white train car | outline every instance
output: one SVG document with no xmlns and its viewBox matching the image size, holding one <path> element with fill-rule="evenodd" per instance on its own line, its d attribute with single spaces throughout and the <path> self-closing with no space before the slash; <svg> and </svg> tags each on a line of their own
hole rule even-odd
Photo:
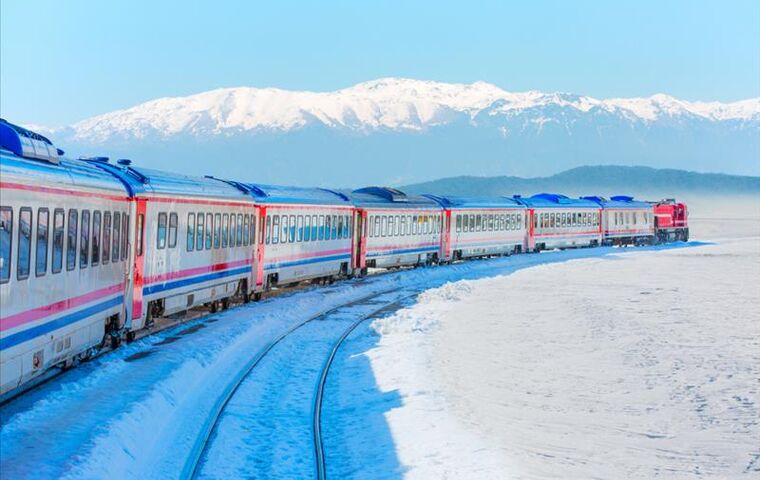
<svg viewBox="0 0 760 480">
<path fill-rule="evenodd" d="M 435 200 L 444 208 L 444 222 L 440 258 L 445 261 L 457 260 L 467 258 L 509 254 L 523 252 L 527 247 L 528 216 L 526 207 L 514 199 L 508 198 L 472 198 L 452 196 L 439 196 L 425 195 Z"/>
<path fill-rule="evenodd" d="M 350 197 L 357 210 L 357 216 L 362 226 L 358 240 L 356 265 L 362 271 L 368 268 L 383 268 L 427 264 L 438 261 L 442 229 L 442 207 L 433 199 L 421 196 L 412 196 L 395 189 L 383 187 L 367 187 L 353 191 Z"/>
<path fill-rule="evenodd" d="M 528 197 L 515 196 L 514 199 L 526 206 L 532 219 L 529 227 L 528 240 L 528 248 L 532 251 L 560 248 L 588 247 L 600 245 L 602 240 L 601 229 L 601 207 L 594 201 L 583 199 L 575 199 L 559 194 L 542 193 Z"/>
<path fill-rule="evenodd" d="M 129 338 L 133 337 L 135 331 L 151 325 L 154 318 L 179 312 L 201 305 L 209 305 L 214 312 L 220 305 L 225 309 L 231 297 L 240 294 L 246 301 L 253 289 L 255 227 L 256 223 L 254 203 L 250 197 L 234 185 L 210 178 L 195 177 L 132 166 L 129 160 L 120 160 L 118 165 L 100 161 L 91 161 L 92 165 L 97 166 L 122 180 L 129 188 L 132 199 L 133 238 L 131 252 L 133 269 L 130 273 L 126 307 L 129 312 L 127 324 Z"/>
<path fill-rule="evenodd" d="M 129 222 L 129 203 L 127 193 L 120 181 L 83 161 L 60 158 L 57 150 L 45 137 L 0 120 L 0 305 L 0 394 L 4 394 L 43 373 L 51 366 L 70 364 L 93 353 L 110 338 L 117 341 L 122 322 L 127 264 L 127 231 Z"/>
<path fill-rule="evenodd" d="M 602 244 L 607 245 L 637 245 L 654 243 L 654 211 L 651 203 L 634 200 L 632 196 L 612 196 L 609 200 L 598 196 L 581 198 L 596 202 L 601 208 L 601 216 Z"/>
<path fill-rule="evenodd" d="M 292 284 L 306 280 L 323 279 L 333 279 L 351 274 L 352 244 L 354 209 L 346 195 L 336 191 L 318 188 L 306 188 L 240 183 L 249 193 L 256 203 L 259 231 L 257 251 L 256 284 L 257 292 L 270 289 L 276 286 Z"/>
</svg>

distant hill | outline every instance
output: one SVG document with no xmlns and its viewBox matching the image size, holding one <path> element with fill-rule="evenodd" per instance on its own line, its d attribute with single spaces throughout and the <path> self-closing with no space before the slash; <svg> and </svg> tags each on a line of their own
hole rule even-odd
<svg viewBox="0 0 760 480">
<path fill-rule="evenodd" d="M 760 194 L 760 177 L 699 173 L 681 170 L 644 167 L 610 166 L 584 166 L 575 168 L 548 177 L 524 178 L 510 176 L 488 177 L 458 176 L 403 186 L 399 189 L 409 193 L 428 193 L 472 196 L 529 195 L 541 192 L 556 192 L 574 196 L 595 194 L 606 195 L 620 194 L 653 195 L 673 195 L 686 192 L 693 194 L 698 193 L 724 195 L 751 195 Z"/>
</svg>

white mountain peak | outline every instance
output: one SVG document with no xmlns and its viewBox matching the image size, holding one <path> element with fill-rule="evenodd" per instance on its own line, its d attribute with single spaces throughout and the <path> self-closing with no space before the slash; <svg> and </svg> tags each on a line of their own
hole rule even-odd
<svg viewBox="0 0 760 480">
<path fill-rule="evenodd" d="M 708 102 L 688 102 L 663 94 L 642 98 L 616 98 L 604 100 L 568 93 L 546 93 L 538 91 L 508 92 L 492 84 L 480 81 L 469 84 L 449 83 L 390 77 L 363 82 L 350 87 L 329 92 L 295 91 L 273 88 L 238 87 L 218 89 L 183 97 L 169 97 L 152 100 L 128 109 L 111 112 L 76 123 L 72 127 L 75 139 L 90 141 L 104 141 L 115 135 L 134 138 L 140 138 L 151 135 L 170 136 L 178 134 L 207 135 L 231 134 L 242 131 L 290 131 L 314 124 L 359 131 L 388 130 L 415 131 L 446 124 L 464 115 L 472 121 L 481 113 L 489 115 L 510 115 L 556 108 L 587 112 L 597 108 L 600 112 L 617 114 L 632 121 L 652 122 L 661 118 L 686 115 L 713 121 L 760 119 L 760 97 L 732 103 Z M 542 118 L 551 117 L 552 111 L 540 112 Z"/>
</svg>

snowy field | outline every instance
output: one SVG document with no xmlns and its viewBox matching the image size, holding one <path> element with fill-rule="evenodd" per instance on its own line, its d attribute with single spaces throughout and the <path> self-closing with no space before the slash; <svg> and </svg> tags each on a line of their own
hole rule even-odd
<svg viewBox="0 0 760 480">
<path fill-rule="evenodd" d="M 371 325 L 383 337 L 367 354 L 381 391 L 394 392 L 400 405 L 385 414 L 398 459 L 398 473 L 409 478 L 607 478 L 728 478 L 760 476 L 760 239 L 755 233 L 760 221 L 703 221 L 694 228 L 707 237 L 746 234 L 745 238 L 691 248 L 653 252 L 623 251 L 614 255 L 537 266 L 494 278 L 454 282 L 423 293 L 417 304 Z M 368 466 L 359 477 L 384 478 Z"/>
<path fill-rule="evenodd" d="M 550 252 L 393 273 L 298 292 L 202 318 L 139 341 L 83 365 L 0 408 L 0 471 L 5 478 L 180 478 L 188 474 L 188 464 L 209 417 L 248 362 L 275 337 L 301 321 L 327 309 L 373 295 L 376 304 L 424 291 L 403 306 L 357 328 L 339 351 L 327 380 L 322 417 L 328 478 L 665 478 L 757 476 L 760 472 L 758 380 L 760 376 L 760 222 L 739 219 L 694 221 L 694 230 L 709 242 L 629 249 L 603 248 Z M 198 472 L 201 478 L 312 478 L 315 472 L 310 427 L 313 388 L 327 352 L 348 321 L 376 305 L 356 305 L 295 333 L 269 354 L 244 382 L 222 417 Z"/>
</svg>

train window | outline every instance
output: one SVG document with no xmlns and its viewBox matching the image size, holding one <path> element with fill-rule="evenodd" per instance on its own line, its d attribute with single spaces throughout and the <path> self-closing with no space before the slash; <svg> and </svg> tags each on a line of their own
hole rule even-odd
<svg viewBox="0 0 760 480">
<path fill-rule="evenodd" d="M 13 226 L 13 211 L 11 207 L 0 207 L 0 283 L 6 283 L 10 280 Z"/>
<path fill-rule="evenodd" d="M 120 212 L 114 212 L 113 224 L 114 230 L 113 235 L 112 252 L 112 256 L 111 261 L 116 263 L 119 259 L 119 255 L 120 253 L 119 249 L 121 237 L 120 235 L 121 223 L 121 216 Z"/>
<path fill-rule="evenodd" d="M 126 260 L 129 255 L 128 249 L 129 241 L 129 215 L 126 213 L 122 213 L 122 230 L 121 253 L 121 260 Z"/>
<path fill-rule="evenodd" d="M 381 219 L 380 234 L 381 237 L 385 237 L 387 233 L 387 216 L 384 216 L 384 215 L 379 218 Z"/>
<path fill-rule="evenodd" d="M 166 246 L 167 224 L 167 215 L 165 212 L 161 212 L 158 214 L 157 237 L 157 249 L 164 249 Z"/>
<path fill-rule="evenodd" d="M 375 237 L 379 228 L 378 225 L 379 220 L 377 216 L 371 215 L 368 218 L 368 223 L 369 221 L 370 225 L 369 237 Z"/>
<path fill-rule="evenodd" d="M 304 241 L 308 242 L 309 241 L 311 240 L 311 221 L 312 217 L 310 215 L 306 215 L 305 217 L 304 234 L 303 232 L 304 237 Z"/>
<path fill-rule="evenodd" d="M 325 240 L 329 240 L 330 238 L 331 222 L 331 216 L 326 214 L 325 218 L 326 218 L 324 227 L 323 229 L 325 233 L 324 234 Z M 322 236 L 323 235 L 320 235 L 320 240 Z"/>
<path fill-rule="evenodd" d="M 54 219 L 52 244 L 52 261 L 51 270 L 53 274 L 58 273 L 62 270 L 64 238 L 64 226 L 65 214 L 63 209 L 58 208 L 54 210 Z"/>
<path fill-rule="evenodd" d="M 216 249 L 220 248 L 221 242 L 221 214 L 217 212 L 214 216 L 214 223 L 213 221 L 214 229 L 214 241 L 213 239 L 214 248 Z"/>
<path fill-rule="evenodd" d="M 221 241 L 221 248 L 227 248 L 228 244 L 229 236 L 229 215 L 225 213 L 226 214 L 222 214 Z"/>
<path fill-rule="evenodd" d="M 296 219 L 295 215 L 290 215 L 290 222 L 289 239 L 290 243 L 295 242 L 296 234 Z"/>
<path fill-rule="evenodd" d="M 395 219 L 393 215 L 389 216 L 388 217 L 388 228 L 387 235 L 389 236 L 393 236 L 394 234 L 394 230 L 396 227 L 395 223 Z"/>
<path fill-rule="evenodd" d="M 90 212 L 87 210 L 83 210 L 81 214 L 80 244 L 80 268 L 87 268 L 89 261 L 89 245 L 90 223 Z"/>
<path fill-rule="evenodd" d="M 246 214 L 243 218 L 243 235 L 242 242 L 243 240 L 243 245 L 246 246 L 249 244 L 250 234 L 250 217 Z"/>
<path fill-rule="evenodd" d="M 178 225 L 178 215 L 174 212 L 169 213 L 168 226 L 168 248 L 175 248 L 176 246 Z M 159 227 L 160 229 L 161 222 L 160 213 L 159 216 Z"/>
<path fill-rule="evenodd" d="M 35 271 L 37 277 L 47 274 L 48 246 L 49 230 L 49 210 L 46 208 L 40 208 L 38 210 L 37 221 L 36 250 L 35 260 L 36 266 Z"/>
<path fill-rule="evenodd" d="M 318 240 L 323 240 L 324 238 L 324 231 L 325 219 L 324 215 L 319 215 L 318 230 Z"/>
<path fill-rule="evenodd" d="M 282 215 L 281 218 L 282 235 L 281 236 L 281 243 L 287 243 L 288 241 L 288 224 L 289 220 L 287 215 Z"/>
<path fill-rule="evenodd" d="M 493 231 L 494 223 L 494 215 L 490 214 L 488 214 L 487 217 L 487 227 L 488 231 Z"/>
<path fill-rule="evenodd" d="M 250 217 L 249 231 L 250 233 L 250 245 L 254 245 L 256 241 L 255 231 L 256 223 L 256 218 L 254 214 L 251 214 Z"/>
<path fill-rule="evenodd" d="M 230 224 L 229 229 L 229 247 L 234 248 L 236 245 L 236 233 L 237 229 L 236 216 L 233 212 L 229 215 L 230 221 L 229 219 Z"/>
<path fill-rule="evenodd" d="M 312 215 L 312 228 L 311 239 L 312 241 L 316 241 L 318 236 L 318 216 L 316 215 Z"/>
<path fill-rule="evenodd" d="M 280 216 L 278 215 L 274 215 L 272 223 L 272 244 L 277 244 L 279 241 L 279 228 Z"/>
<path fill-rule="evenodd" d="M 103 217 L 103 231 L 102 254 L 102 263 L 107 265 L 110 261 L 111 243 L 111 238 L 112 216 L 111 212 L 104 212 Z M 55 252 L 54 255 L 55 258 Z"/>
<path fill-rule="evenodd" d="M 204 249 L 205 233 L 205 214 L 202 212 L 197 212 L 196 217 L 195 247 L 196 251 L 201 251 Z"/>
<path fill-rule="evenodd" d="M 74 209 L 70 209 L 68 213 L 68 222 L 67 245 L 67 251 L 66 266 L 68 271 L 73 270 L 76 265 L 77 243 L 78 219 L 78 211 Z"/>
<path fill-rule="evenodd" d="M 32 232 L 32 210 L 27 207 L 20 208 L 19 217 L 18 240 L 17 280 L 22 280 L 28 278 L 30 269 L 31 246 Z"/>
<path fill-rule="evenodd" d="M 243 216 L 240 212 L 237 215 L 237 221 L 236 238 L 237 236 L 236 245 L 240 247 L 243 243 Z"/>
<path fill-rule="evenodd" d="M 352 224 L 351 217 L 348 215 L 344 215 L 344 237 L 348 239 L 351 235 L 352 231 Z"/>
<path fill-rule="evenodd" d="M 100 261 L 101 235 L 101 211 L 93 211 L 92 232 L 91 264 L 94 266 L 98 265 Z"/>
<path fill-rule="evenodd" d="M 332 219 L 331 239 L 336 239 L 337 220 L 337 216 L 333 214 Z"/>
<path fill-rule="evenodd" d="M 205 217 L 206 217 L 205 224 L 205 249 L 209 250 L 213 248 L 214 228 L 214 216 L 212 213 L 206 212 Z"/>
<path fill-rule="evenodd" d="M 304 231 L 303 233 L 304 228 L 303 217 L 302 215 L 298 215 L 296 218 L 296 241 L 298 242 L 302 242 L 304 238 Z"/>
<path fill-rule="evenodd" d="M 188 252 L 194 250 L 195 242 L 195 213 L 190 212 L 187 216 L 187 222 L 186 245 L 186 249 Z"/>
<path fill-rule="evenodd" d="M 270 243 L 271 233 L 271 217 L 267 216 L 266 218 L 265 231 L 265 244 L 269 244 Z"/>
</svg>

